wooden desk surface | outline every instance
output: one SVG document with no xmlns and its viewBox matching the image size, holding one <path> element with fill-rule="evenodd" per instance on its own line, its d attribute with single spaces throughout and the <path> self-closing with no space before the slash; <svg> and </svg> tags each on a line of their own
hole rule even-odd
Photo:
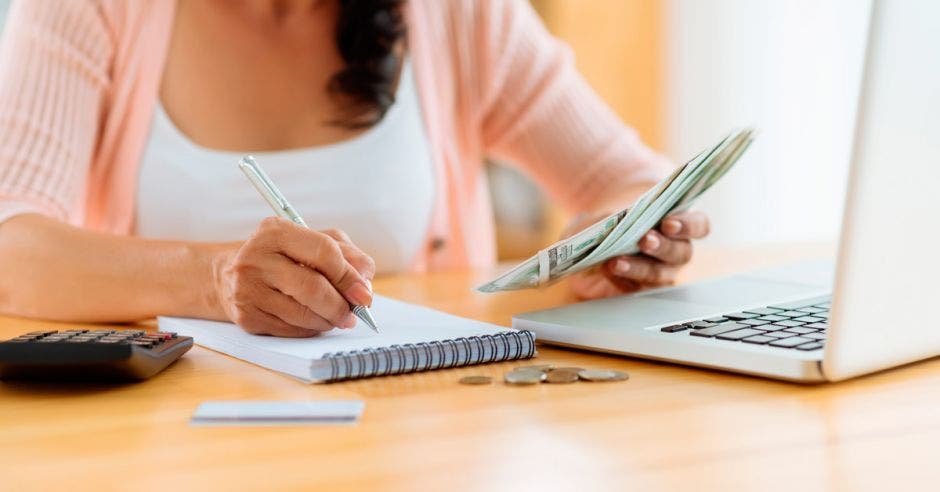
<svg viewBox="0 0 940 492">
<path fill-rule="evenodd" d="M 44 489 L 194 489 L 350 489 L 595 490 L 608 489 L 757 490 L 780 489 L 883 490 L 900 486 L 936 487 L 940 449 L 940 359 L 933 360 L 835 385 L 804 386 L 718 372 L 541 346 L 538 361 L 566 365 L 619 368 L 632 374 L 628 383 L 522 387 L 457 385 L 459 376 L 482 373 L 499 377 L 518 362 L 341 383 L 312 386 L 198 347 L 161 375 L 141 384 L 73 386 L 0 382 L 0 490 Z M 363 420 L 354 426 L 255 428 L 190 428 L 188 418 L 200 402 L 219 399 L 362 399 L 367 403 Z M 453 273 L 383 279 L 375 284 L 379 292 L 471 317 L 508 325 L 512 312 L 566 302 L 563 288 L 493 296 L 470 294 L 467 289 L 486 274 Z M 691 279 L 819 254 L 825 247 L 778 247 L 746 250 L 705 250 L 686 276 Z M 0 317 L 0 339 L 38 328 L 58 328 L 51 324 Z"/>
</svg>

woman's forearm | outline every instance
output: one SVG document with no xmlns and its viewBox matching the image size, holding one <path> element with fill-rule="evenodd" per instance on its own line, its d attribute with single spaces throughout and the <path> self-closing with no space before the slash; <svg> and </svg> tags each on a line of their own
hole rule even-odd
<svg viewBox="0 0 940 492">
<path fill-rule="evenodd" d="M 26 317 L 79 322 L 120 322 L 142 320 L 159 314 L 217 319 L 226 318 L 215 293 L 215 272 L 222 257 L 237 248 L 238 244 L 217 244 L 159 241 L 91 232 L 40 215 L 20 215 L 0 224 L 0 313 Z"/>
</svg>

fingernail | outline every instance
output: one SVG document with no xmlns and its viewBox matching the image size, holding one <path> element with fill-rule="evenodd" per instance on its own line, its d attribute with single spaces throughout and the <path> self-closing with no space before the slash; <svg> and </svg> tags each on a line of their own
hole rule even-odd
<svg viewBox="0 0 940 492">
<path fill-rule="evenodd" d="M 645 244 L 646 248 L 645 249 L 650 252 L 656 251 L 659 247 L 661 242 L 657 236 L 653 234 L 647 234 Z"/>
<path fill-rule="evenodd" d="M 357 324 L 357 320 L 354 314 L 350 311 L 341 321 L 341 327 L 346 329 L 353 328 Z"/>
<path fill-rule="evenodd" d="M 627 273 L 630 269 L 630 263 L 624 259 L 620 259 L 615 262 L 614 267 L 614 273 L 618 275 L 623 275 Z"/>
<path fill-rule="evenodd" d="M 357 282 L 347 291 L 346 295 L 348 300 L 357 305 L 370 306 L 372 297 L 371 290 L 363 283 Z"/>
<path fill-rule="evenodd" d="M 676 235 L 680 233 L 682 229 L 682 225 L 681 221 L 673 219 L 668 219 L 663 224 L 663 228 L 664 232 L 670 235 Z"/>
<path fill-rule="evenodd" d="M 367 286 L 370 293 L 374 292 L 372 284 L 371 279 L 365 279 L 365 282 Z"/>
</svg>

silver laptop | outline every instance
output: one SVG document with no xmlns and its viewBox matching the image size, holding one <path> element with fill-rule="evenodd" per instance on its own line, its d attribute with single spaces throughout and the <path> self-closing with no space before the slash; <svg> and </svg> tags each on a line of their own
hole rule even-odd
<svg viewBox="0 0 940 492">
<path fill-rule="evenodd" d="M 940 2 L 909 0 L 873 3 L 865 70 L 837 262 L 809 262 L 697 283 L 517 315 L 513 320 L 514 328 L 534 330 L 541 341 L 589 349 L 803 382 L 836 381 L 940 355 L 940 112 Z"/>
</svg>

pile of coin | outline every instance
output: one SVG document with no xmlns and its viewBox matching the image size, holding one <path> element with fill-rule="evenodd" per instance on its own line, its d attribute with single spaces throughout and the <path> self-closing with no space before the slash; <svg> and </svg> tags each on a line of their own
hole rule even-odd
<svg viewBox="0 0 940 492">
<path fill-rule="evenodd" d="M 628 379 L 629 375 L 625 372 L 605 369 L 601 370 L 586 369 L 578 367 L 555 367 L 550 364 L 517 367 L 503 375 L 505 383 L 511 385 L 533 385 L 541 383 L 558 384 L 568 384 L 580 381 L 600 382 L 613 381 L 623 381 Z M 471 385 L 485 385 L 493 382 L 493 377 L 482 375 L 463 376 L 459 381 L 460 384 Z"/>
</svg>

